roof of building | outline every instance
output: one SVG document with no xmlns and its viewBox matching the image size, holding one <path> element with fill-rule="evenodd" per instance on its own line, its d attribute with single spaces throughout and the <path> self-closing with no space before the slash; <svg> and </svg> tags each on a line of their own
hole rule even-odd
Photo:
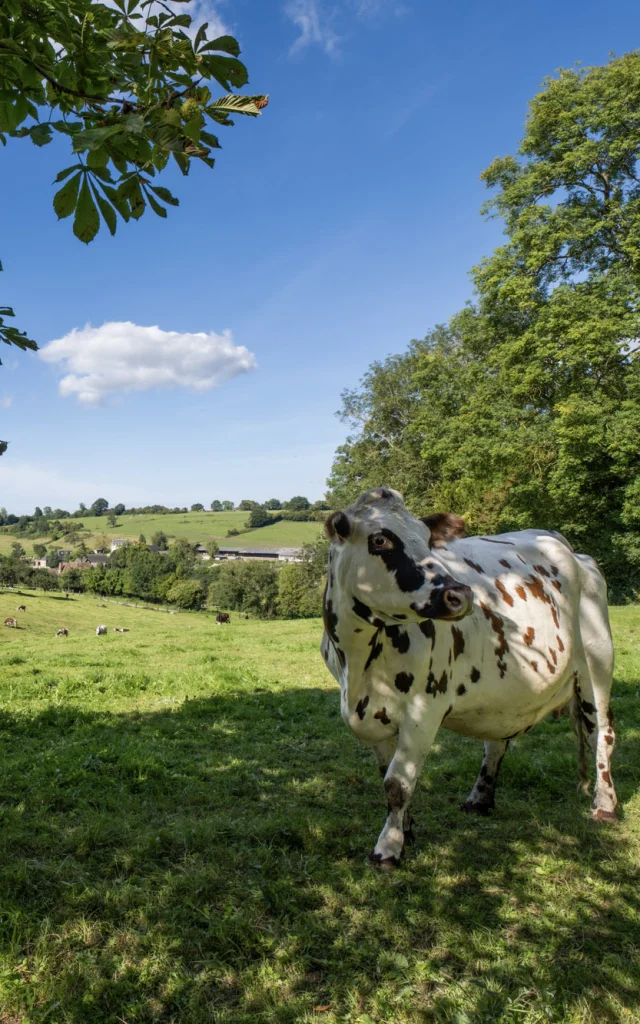
<svg viewBox="0 0 640 1024">
<path fill-rule="evenodd" d="M 108 556 L 106 554 L 97 552 L 98 553 L 92 553 L 87 555 L 85 560 L 93 564 L 108 564 L 109 560 Z"/>
<path fill-rule="evenodd" d="M 296 557 L 302 553 L 302 549 L 296 548 L 268 548 L 264 549 L 242 548 L 226 548 L 220 547 L 219 554 L 223 555 L 254 556 L 271 557 L 275 558 L 284 557 Z"/>
</svg>

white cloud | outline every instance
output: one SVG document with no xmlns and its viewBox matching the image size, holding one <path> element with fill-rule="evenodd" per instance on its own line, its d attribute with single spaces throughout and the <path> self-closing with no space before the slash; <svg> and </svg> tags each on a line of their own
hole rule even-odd
<svg viewBox="0 0 640 1024">
<path fill-rule="evenodd" d="M 185 333 L 163 330 L 156 326 L 139 326 L 130 322 L 108 322 L 97 328 L 74 329 L 62 338 L 54 340 L 39 350 L 38 356 L 46 362 L 59 365 L 66 373 L 59 382 L 59 392 L 63 397 L 74 396 L 83 404 L 96 405 L 107 395 L 162 388 L 182 387 L 197 391 L 205 391 L 256 367 L 255 357 L 246 347 L 234 345 L 230 330 L 222 333 Z"/>
<path fill-rule="evenodd" d="M 190 36 L 194 36 L 199 26 L 205 22 L 208 22 L 207 36 L 210 40 L 223 35 L 231 34 L 231 30 L 221 17 L 217 9 L 218 5 L 207 0 L 193 0 L 187 5 L 178 5 L 177 13 L 188 13 L 192 19 L 192 24 L 189 29 L 185 30 Z"/>
<path fill-rule="evenodd" d="M 296 25 L 300 34 L 288 51 L 292 55 L 311 45 L 318 45 L 325 53 L 330 54 L 336 50 L 339 39 L 332 26 L 332 18 L 323 8 L 319 0 L 290 0 L 285 4 L 284 11 L 288 18 Z"/>
<path fill-rule="evenodd" d="M 12 396 L 8 395 L 3 395 L 5 396 L 0 397 L 0 408 L 4 408 L 7 409 L 11 407 L 13 401 Z"/>
</svg>

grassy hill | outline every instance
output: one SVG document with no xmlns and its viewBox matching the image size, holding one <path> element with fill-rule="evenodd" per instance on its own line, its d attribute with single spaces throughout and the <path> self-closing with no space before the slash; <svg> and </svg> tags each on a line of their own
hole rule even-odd
<svg viewBox="0 0 640 1024">
<path fill-rule="evenodd" d="M 210 512 L 157 515 L 132 515 L 119 517 L 116 527 L 109 527 L 106 517 L 95 517 L 87 516 L 79 520 L 90 534 L 86 541 L 89 548 L 93 548 L 104 535 L 109 539 L 124 537 L 136 540 L 142 533 L 150 543 L 153 533 L 162 530 L 171 540 L 182 536 L 190 541 L 205 543 L 214 538 L 221 546 L 236 547 L 296 547 L 312 542 L 320 535 L 321 526 L 318 522 L 302 523 L 281 521 L 234 537 L 225 536 L 231 527 L 242 531 L 250 513 L 243 512 Z M 0 555 L 9 552 L 12 542 L 19 538 L 0 530 Z M 20 540 L 28 554 L 32 554 L 32 545 L 40 540 L 46 543 L 48 538 Z M 64 548 L 64 542 L 60 540 L 60 546 Z"/>
<path fill-rule="evenodd" d="M 0 593 L 0 621 L 26 603 L 19 630 L 0 629 L 0 817 L 0 1021 L 57 1024 L 131 1022 L 247 1024 L 452 1024 L 458 1022 L 630 1024 L 638 1019 L 638 865 L 640 858 L 640 653 L 640 609 L 612 609 L 617 656 L 613 705 L 618 736 L 614 770 L 623 816 L 612 828 L 589 821 L 586 801 L 576 794 L 576 752 L 569 722 L 548 720 L 512 743 L 501 772 L 497 810 L 488 820 L 463 816 L 457 808 L 476 778 L 482 745 L 440 731 L 412 801 L 419 836 L 396 875 L 380 877 L 364 864 L 385 815 L 382 787 L 371 754 L 352 737 L 340 719 L 338 689 L 319 658 L 320 621 L 272 622 L 236 620 L 217 628 L 208 614 L 152 611 L 30 593 Z M 52 636 L 61 624 L 71 629 L 68 640 Z M 97 623 L 109 625 L 108 636 L 95 637 Z"/>
</svg>

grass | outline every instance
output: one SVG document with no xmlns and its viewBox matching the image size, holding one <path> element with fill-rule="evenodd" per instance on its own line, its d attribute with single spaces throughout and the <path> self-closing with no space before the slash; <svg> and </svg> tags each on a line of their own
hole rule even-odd
<svg viewBox="0 0 640 1024">
<path fill-rule="evenodd" d="M 374 1024 L 541 1024 L 552 1020 L 581 1024 L 640 1020 L 640 800 L 640 609 L 612 609 L 618 658 L 613 702 L 619 735 L 614 767 L 623 812 L 619 825 L 596 826 L 576 790 L 576 757 L 568 720 L 547 721 L 513 744 L 503 767 L 497 810 L 489 820 L 464 817 L 457 808 L 471 787 L 480 762 L 480 744 L 440 733 L 413 801 L 419 838 L 395 876 L 379 876 L 364 865 L 385 815 L 381 786 L 370 753 L 356 744 L 339 717 L 337 689 L 318 655 L 321 623 L 234 621 L 218 628 L 205 614 L 151 612 L 95 602 L 95 598 L 0 594 L 0 621 L 24 601 L 19 630 L 0 629 L 0 735 L 3 769 L 0 785 L 0 1023 L 5 1024 L 136 1024 L 153 1021 L 180 1024 L 297 1024 L 303 1022 Z M 60 624 L 70 629 L 69 639 L 53 639 Z M 93 633 L 102 621 L 111 629 L 105 638 Z"/>
<path fill-rule="evenodd" d="M 185 537 L 188 541 L 206 543 L 214 538 L 222 547 L 297 547 L 314 541 L 321 533 L 321 526 L 318 522 L 305 523 L 283 521 L 245 533 L 236 537 L 226 537 L 227 531 L 231 528 L 242 530 L 249 516 L 249 512 L 189 513 L 184 514 L 146 515 L 129 515 L 119 517 L 115 528 L 109 527 L 106 517 L 85 516 L 79 521 L 92 536 L 85 541 L 90 549 L 99 537 L 137 539 L 143 533 L 149 543 L 153 534 L 161 530 L 170 538 Z M 8 554 L 13 541 L 18 540 L 30 555 L 33 543 L 48 542 L 48 538 L 20 538 L 0 530 L 0 554 Z M 58 547 L 73 546 L 65 544 L 64 538 L 60 538 Z"/>
</svg>

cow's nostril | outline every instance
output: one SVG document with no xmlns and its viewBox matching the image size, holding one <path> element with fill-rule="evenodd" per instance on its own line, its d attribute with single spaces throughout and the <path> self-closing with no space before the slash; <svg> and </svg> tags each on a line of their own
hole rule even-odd
<svg viewBox="0 0 640 1024">
<path fill-rule="evenodd" d="M 462 597 L 456 592 L 448 589 L 443 596 L 445 604 L 453 611 L 457 611 L 461 609 L 463 602 Z"/>
</svg>

